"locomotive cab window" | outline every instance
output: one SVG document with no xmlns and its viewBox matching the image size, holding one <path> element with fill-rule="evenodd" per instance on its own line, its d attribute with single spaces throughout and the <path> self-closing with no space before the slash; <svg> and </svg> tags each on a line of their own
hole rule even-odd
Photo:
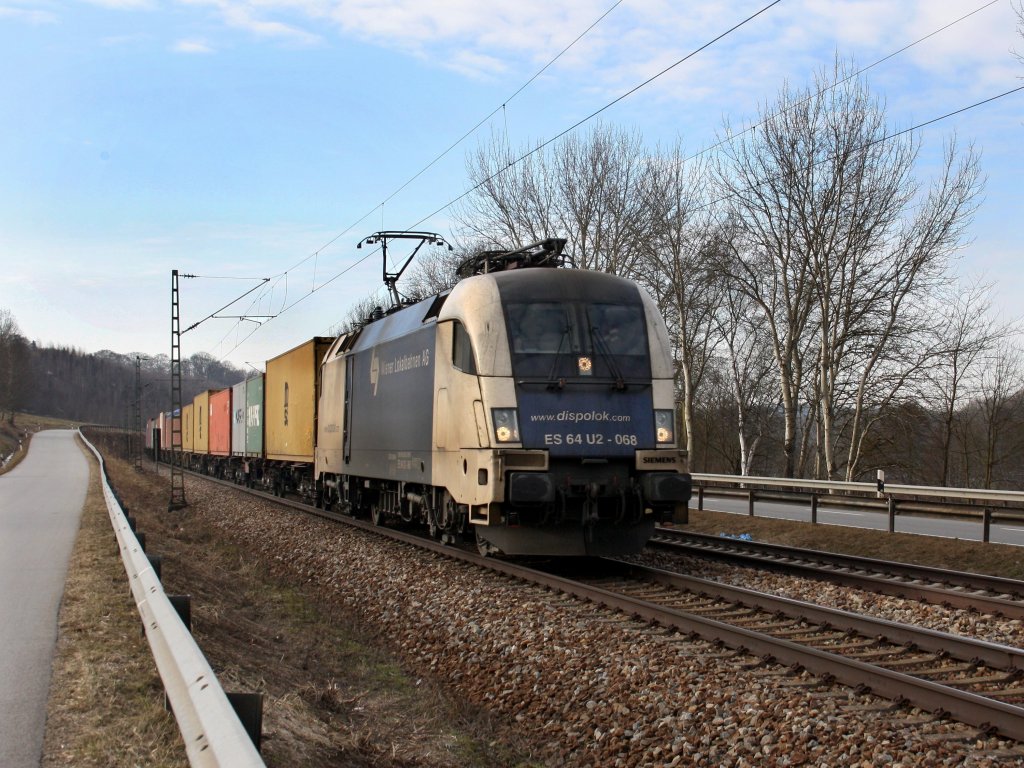
<svg viewBox="0 0 1024 768">
<path fill-rule="evenodd" d="M 571 351 L 578 346 L 574 337 L 574 326 L 567 306 L 556 303 L 544 303 L 538 302 L 527 304 L 510 304 L 509 310 L 512 350 L 516 353 L 552 355 Z"/>
<path fill-rule="evenodd" d="M 650 376 L 650 359 L 643 308 L 641 304 L 570 302 L 510 302 L 507 306 L 510 351 L 516 376 L 531 378 L 568 379 L 582 377 L 593 380 L 642 378 Z"/>
<path fill-rule="evenodd" d="M 589 324 L 591 341 L 596 353 L 628 358 L 637 355 L 645 355 L 647 336 L 643 315 L 640 307 L 617 304 L 591 304 L 587 309 L 587 317 Z"/>
<path fill-rule="evenodd" d="M 467 374 L 476 375 L 477 371 L 471 341 L 468 333 L 462 323 L 454 320 L 453 327 L 452 362 L 454 367 Z"/>
</svg>

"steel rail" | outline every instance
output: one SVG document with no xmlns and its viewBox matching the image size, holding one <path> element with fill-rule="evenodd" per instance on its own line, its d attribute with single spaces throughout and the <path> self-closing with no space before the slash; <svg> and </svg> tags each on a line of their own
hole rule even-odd
<svg viewBox="0 0 1024 768">
<path fill-rule="evenodd" d="M 670 549 L 701 557 L 748 564 L 802 574 L 836 583 L 914 600 L 919 600 L 1003 616 L 1012 619 L 1024 619 L 1024 582 L 1006 578 L 820 551 L 802 549 L 773 544 L 659 528 L 647 546 Z"/>
<path fill-rule="evenodd" d="M 837 681 L 852 688 L 923 709 L 1018 741 L 1024 741 L 1024 708 L 959 689 L 713 619 L 685 612 L 598 586 L 548 573 L 518 563 L 487 557 L 413 534 L 373 524 L 369 522 L 256 492 L 257 496 L 322 517 L 344 523 L 452 559 L 505 575 L 511 578 L 582 599 L 629 616 L 726 646 L 780 664 L 802 668 L 829 681 Z M 237 490 L 252 491 L 226 481 L 214 480 Z"/>
<path fill-rule="evenodd" d="M 949 655 L 962 660 L 978 662 L 1005 670 L 1024 672 L 1024 650 L 1009 646 L 905 624 L 766 593 L 652 567 L 630 564 L 629 568 L 645 580 L 703 595 L 707 595 L 799 619 L 872 637 L 883 637 L 895 643 L 915 646 L 920 649 Z"/>
</svg>

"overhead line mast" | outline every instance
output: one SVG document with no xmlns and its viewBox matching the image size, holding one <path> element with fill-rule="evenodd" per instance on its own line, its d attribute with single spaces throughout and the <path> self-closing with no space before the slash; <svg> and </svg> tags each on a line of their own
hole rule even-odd
<svg viewBox="0 0 1024 768">
<path fill-rule="evenodd" d="M 171 456 L 170 466 L 171 484 L 171 492 L 168 508 L 170 512 L 187 506 L 184 489 L 182 443 L 182 416 L 180 330 L 178 272 L 175 268 L 172 272 L 171 305 L 171 409 L 170 420 L 171 438 L 170 442 Z"/>
</svg>

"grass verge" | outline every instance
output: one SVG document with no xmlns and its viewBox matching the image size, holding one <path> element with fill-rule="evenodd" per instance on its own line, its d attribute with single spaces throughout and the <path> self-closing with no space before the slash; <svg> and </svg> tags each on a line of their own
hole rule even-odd
<svg viewBox="0 0 1024 768">
<path fill-rule="evenodd" d="M 150 766 L 154 768 L 178 768 L 189 765 L 173 716 L 163 707 L 163 691 L 129 588 L 101 490 L 98 467 L 90 453 L 90 482 L 79 530 L 71 557 L 58 622 L 59 631 L 50 689 L 42 768 L 57 766 Z"/>
<path fill-rule="evenodd" d="M 162 555 L 165 591 L 192 596 L 193 635 L 226 691 L 255 691 L 264 694 L 263 758 L 268 766 L 403 768 L 407 766 L 479 766 L 483 768 L 526 764 L 507 746 L 496 739 L 493 725 L 481 714 L 445 695 L 442 683 L 411 674 L 390 654 L 372 628 L 361 627 L 302 584 L 273 575 L 269 566 L 224 538 L 205 519 L 226 512 L 216 501 L 204 501 L 200 485 L 190 487 L 188 508 L 168 514 L 168 480 L 148 469 L 140 474 L 124 461 L 107 458 L 107 466 L 120 496 L 145 533 L 149 551 Z M 160 765 L 124 756 L 124 764 Z"/>
</svg>

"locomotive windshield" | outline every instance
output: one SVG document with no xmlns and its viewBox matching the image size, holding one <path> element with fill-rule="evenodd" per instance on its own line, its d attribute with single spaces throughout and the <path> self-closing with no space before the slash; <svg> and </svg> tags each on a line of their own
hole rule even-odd
<svg viewBox="0 0 1024 768">
<path fill-rule="evenodd" d="M 586 377 L 598 380 L 638 380 L 650 377 L 650 364 L 643 308 L 639 305 L 539 301 L 535 302 L 511 302 L 507 304 L 507 316 L 514 374 L 518 378 L 552 380 Z"/>
</svg>

